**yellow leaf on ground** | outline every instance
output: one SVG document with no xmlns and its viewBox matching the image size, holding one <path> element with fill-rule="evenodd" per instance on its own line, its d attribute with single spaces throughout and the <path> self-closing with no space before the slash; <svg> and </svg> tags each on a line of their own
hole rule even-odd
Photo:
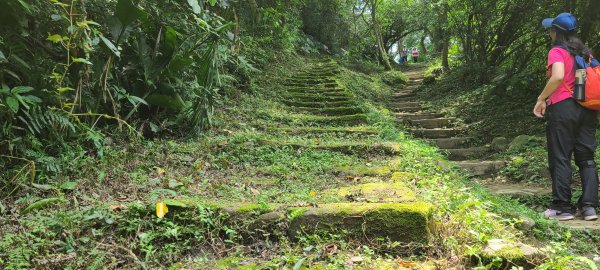
<svg viewBox="0 0 600 270">
<path fill-rule="evenodd" d="M 163 176 L 166 172 L 163 168 L 160 167 L 156 167 L 156 171 L 159 176 Z"/>
<path fill-rule="evenodd" d="M 168 213 L 168 208 L 165 202 L 160 202 L 156 204 L 156 213 L 157 217 L 162 218 Z"/>
<path fill-rule="evenodd" d="M 309 191 L 309 195 L 314 197 L 314 195 L 315 197 L 317 193 L 315 191 L 311 191 L 310 193 Z"/>
<path fill-rule="evenodd" d="M 198 162 L 200 163 L 197 163 L 196 167 L 198 170 L 202 170 L 204 165 L 204 163 L 202 162 Z"/>
</svg>

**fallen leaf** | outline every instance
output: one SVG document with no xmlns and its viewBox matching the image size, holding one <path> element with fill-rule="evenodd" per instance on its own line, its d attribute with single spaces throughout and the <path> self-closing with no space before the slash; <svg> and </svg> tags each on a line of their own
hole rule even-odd
<svg viewBox="0 0 600 270">
<path fill-rule="evenodd" d="M 156 204 L 156 213 L 157 217 L 162 218 L 168 213 L 168 208 L 165 202 L 160 202 Z"/>
<path fill-rule="evenodd" d="M 227 129 L 223 129 L 223 133 L 227 135 L 229 135 L 233 134 L 233 131 Z"/>
<path fill-rule="evenodd" d="M 403 267 L 408 268 L 416 267 L 418 265 L 414 262 L 408 261 L 402 260 L 404 259 L 399 259 L 398 262 L 399 265 Z"/>
<path fill-rule="evenodd" d="M 250 187 L 251 192 L 255 195 L 260 195 L 260 191 L 254 188 Z"/>
<path fill-rule="evenodd" d="M 317 193 L 315 191 L 311 191 L 310 190 L 309 195 L 314 197 L 314 195 L 315 197 Z"/>
<path fill-rule="evenodd" d="M 337 245 L 333 244 L 331 244 L 323 246 L 323 252 L 322 256 L 325 257 L 327 257 L 329 255 L 336 254 L 338 253 L 338 249 Z"/>
<path fill-rule="evenodd" d="M 160 176 L 162 176 L 166 173 L 165 169 L 164 169 L 160 167 L 156 167 L 156 169 L 155 169 L 157 174 Z"/>
<path fill-rule="evenodd" d="M 200 162 L 196 164 L 196 168 L 199 170 L 202 170 L 204 166 L 204 163 L 202 162 Z"/>
</svg>

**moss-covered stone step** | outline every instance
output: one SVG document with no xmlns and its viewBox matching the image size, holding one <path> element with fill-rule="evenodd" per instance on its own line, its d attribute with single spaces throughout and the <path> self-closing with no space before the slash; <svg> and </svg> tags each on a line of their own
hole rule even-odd
<svg viewBox="0 0 600 270">
<path fill-rule="evenodd" d="M 412 120 L 417 120 L 428 119 L 439 118 L 443 116 L 442 114 L 434 113 L 423 112 L 419 112 L 417 113 L 394 113 L 394 117 L 395 116 L 401 119 Z"/>
<path fill-rule="evenodd" d="M 402 90 L 403 91 L 398 91 L 392 94 L 393 97 L 399 97 L 414 96 L 415 94 L 415 92 L 414 91 Z"/>
<path fill-rule="evenodd" d="M 317 208 L 300 208 L 292 209 L 291 213 L 299 213 L 290 223 L 289 232 L 294 239 L 302 235 L 323 232 L 339 232 L 345 229 L 354 239 L 371 239 L 379 237 L 403 243 L 426 244 L 430 238 L 432 219 L 432 206 L 423 202 L 407 202 L 403 203 L 342 203 L 322 204 Z"/>
<path fill-rule="evenodd" d="M 445 149 L 444 151 L 448 153 L 448 157 L 450 160 L 457 161 L 472 160 L 483 156 L 489 152 L 489 148 L 485 147 L 471 147 L 473 148 L 451 149 Z"/>
<path fill-rule="evenodd" d="M 339 84 L 337 83 L 322 83 L 318 84 L 304 83 L 297 83 L 288 82 L 284 83 L 285 86 L 294 87 L 311 87 L 316 86 L 324 88 L 335 88 L 339 86 Z"/>
<path fill-rule="evenodd" d="M 346 107 L 355 106 L 356 104 L 355 102 L 351 101 L 345 101 L 323 102 L 318 102 L 302 101 L 284 100 L 283 103 L 289 106 L 300 107 L 320 108 L 329 107 Z"/>
<path fill-rule="evenodd" d="M 320 84 L 332 84 L 337 83 L 335 79 L 327 78 L 315 79 L 317 78 L 298 78 L 294 77 L 290 79 L 288 79 L 286 83 L 290 83 L 307 84 L 311 85 Z"/>
<path fill-rule="evenodd" d="M 400 112 L 413 113 L 422 111 L 422 108 L 419 106 L 414 106 L 412 107 L 393 107 L 392 109 L 397 112 Z"/>
<path fill-rule="evenodd" d="M 349 93 L 345 93 L 338 95 L 323 95 L 317 94 L 295 93 L 288 93 L 282 97 L 286 100 L 305 102 L 328 102 L 349 101 L 353 101 L 354 97 Z"/>
<path fill-rule="evenodd" d="M 338 152 L 346 154 L 372 154 L 395 155 L 400 154 L 402 150 L 402 146 L 399 144 L 391 142 L 385 143 L 375 143 L 353 142 L 326 143 L 320 144 L 316 144 L 309 141 L 305 143 L 290 142 L 269 140 L 262 140 L 261 143 L 267 145 L 274 145 L 284 147 L 290 147 L 294 149 L 310 148 L 314 149 Z"/>
<path fill-rule="evenodd" d="M 334 169 L 334 172 L 339 175 L 355 177 L 360 176 L 383 176 L 388 175 L 392 173 L 392 166 L 376 166 L 356 165 L 351 166 L 341 166 Z"/>
<path fill-rule="evenodd" d="M 378 130 L 374 128 L 352 127 L 337 127 L 332 128 L 312 127 L 278 127 L 276 128 L 268 128 L 268 130 L 284 132 L 288 134 L 313 134 L 336 133 L 357 134 L 364 135 L 373 135 L 377 134 Z"/>
<path fill-rule="evenodd" d="M 415 96 L 406 96 L 402 97 L 392 97 L 393 101 L 398 102 L 403 102 L 416 101 L 419 99 Z"/>
<path fill-rule="evenodd" d="M 344 97 L 349 98 L 353 98 L 352 94 L 348 92 L 344 91 L 330 91 L 332 92 L 314 93 L 297 93 L 289 92 L 288 91 L 287 96 L 294 98 L 315 98 L 317 99 L 321 97 L 335 98 Z M 319 100 L 315 100 L 313 101 L 317 101 Z"/>
<path fill-rule="evenodd" d="M 416 136 L 422 138 L 429 139 L 448 138 L 456 136 L 461 130 L 459 129 L 450 128 L 446 129 L 420 129 L 414 128 L 408 130 Z"/>
<path fill-rule="evenodd" d="M 455 163 L 464 170 L 468 172 L 472 176 L 480 176 L 491 175 L 497 172 L 506 166 L 506 163 L 503 161 L 488 161 L 472 160 L 467 161 L 459 161 Z"/>
<path fill-rule="evenodd" d="M 413 120 L 412 119 L 411 124 L 424 128 L 432 129 L 437 128 L 444 128 L 450 126 L 450 122 L 454 119 L 450 118 L 433 118 L 435 119 L 431 119 Z"/>
<path fill-rule="evenodd" d="M 408 187 L 405 183 L 399 182 L 390 183 L 382 182 L 376 182 L 372 183 L 368 183 L 334 189 L 325 191 L 324 194 L 334 196 L 346 201 L 353 202 L 377 202 L 381 203 L 386 202 L 413 202 L 417 200 L 415 194 L 412 189 Z"/>
<path fill-rule="evenodd" d="M 435 139 L 428 140 L 432 143 L 435 144 L 438 148 L 443 149 L 455 149 L 462 148 L 468 145 L 471 140 L 472 142 L 473 137 L 455 137 L 451 138 L 447 138 Z"/>
<path fill-rule="evenodd" d="M 354 125 L 363 124 L 367 122 L 367 114 L 356 114 L 354 115 L 330 116 L 325 116 L 303 115 L 292 115 L 293 120 L 300 121 L 305 123 L 324 124 L 335 124 Z"/>
<path fill-rule="evenodd" d="M 314 87 L 316 88 L 295 88 L 287 89 L 288 94 L 289 93 L 300 94 L 310 94 L 327 95 L 348 94 L 349 94 L 345 89 L 339 88 L 320 88 Z"/>
<path fill-rule="evenodd" d="M 364 113 L 363 109 L 358 107 L 326 107 L 322 108 L 304 107 L 292 107 L 296 110 L 300 111 L 309 112 L 313 114 L 333 116 L 350 115 L 359 114 Z"/>
<path fill-rule="evenodd" d="M 533 269 L 542 263 L 546 260 L 546 255 L 539 249 L 513 240 L 499 239 L 491 239 L 483 249 L 482 248 L 478 254 L 473 254 L 472 259 L 473 266 L 482 263 L 491 265 L 493 261 L 495 266 L 493 269 L 515 269 L 520 267 L 520 269 Z"/>
<path fill-rule="evenodd" d="M 411 107 L 420 106 L 420 102 L 414 101 L 403 101 L 399 102 L 395 102 L 390 105 L 393 107 Z"/>
</svg>

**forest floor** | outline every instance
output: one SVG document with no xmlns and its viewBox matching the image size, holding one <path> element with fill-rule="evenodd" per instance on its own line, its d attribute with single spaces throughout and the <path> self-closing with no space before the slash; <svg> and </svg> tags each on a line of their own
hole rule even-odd
<svg viewBox="0 0 600 270">
<path fill-rule="evenodd" d="M 74 157 L 70 171 L 62 175 L 59 186 L 39 185 L 17 192 L 8 212 L 0 221 L 0 249 L 11 251 L 0 257 L 0 265 L 7 269 L 40 268 L 251 269 L 423 269 L 506 268 L 512 265 L 557 267 L 565 264 L 582 270 L 587 263 L 598 256 L 598 233 L 594 228 L 572 229 L 539 217 L 539 209 L 546 199 L 546 186 L 533 186 L 530 193 L 520 183 L 515 189 L 527 196 L 504 192 L 512 182 L 507 178 L 515 167 L 503 161 L 502 147 L 489 145 L 478 146 L 458 119 L 450 118 L 422 107 L 419 94 L 426 66 L 419 64 L 403 68 L 404 73 L 371 71 L 358 65 L 330 60 L 296 59 L 296 65 L 276 67 L 262 76 L 254 93 L 243 93 L 218 113 L 213 132 L 204 138 L 191 140 L 161 140 L 108 144 L 104 158 Z M 155 208 L 165 203 L 169 211 L 161 218 L 156 216 Z"/>
</svg>

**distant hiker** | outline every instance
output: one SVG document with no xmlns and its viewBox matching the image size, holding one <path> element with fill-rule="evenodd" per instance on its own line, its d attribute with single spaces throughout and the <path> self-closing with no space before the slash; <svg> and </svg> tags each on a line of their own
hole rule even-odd
<svg viewBox="0 0 600 270">
<path fill-rule="evenodd" d="M 402 51 L 402 56 L 401 54 L 402 60 L 402 62 L 407 63 L 408 61 L 408 50 L 405 46 Z"/>
<path fill-rule="evenodd" d="M 417 63 L 419 55 L 419 52 L 417 48 L 415 46 L 412 50 L 412 58 L 414 63 Z"/>
<path fill-rule="evenodd" d="M 574 15 L 567 13 L 561 13 L 555 18 L 544 19 L 541 24 L 549 30 L 549 34 L 553 42 L 553 46 L 548 53 L 547 74 L 549 78 L 545 87 L 538 97 L 533 112 L 538 118 L 546 117 L 546 129 L 549 167 L 552 180 L 552 192 L 553 198 L 550 207 L 543 213 L 544 217 L 557 219 L 562 221 L 574 219 L 571 203 L 571 180 L 572 170 L 570 165 L 573 153 L 581 176 L 583 192 L 577 203 L 576 216 L 580 216 L 587 220 L 597 220 L 596 209 L 598 205 L 598 175 L 594 158 L 594 153 L 596 149 L 595 134 L 598 124 L 595 111 L 587 109 L 574 100 L 572 92 L 575 82 L 575 55 L 591 55 L 590 51 L 576 35 L 577 24 Z"/>
</svg>

